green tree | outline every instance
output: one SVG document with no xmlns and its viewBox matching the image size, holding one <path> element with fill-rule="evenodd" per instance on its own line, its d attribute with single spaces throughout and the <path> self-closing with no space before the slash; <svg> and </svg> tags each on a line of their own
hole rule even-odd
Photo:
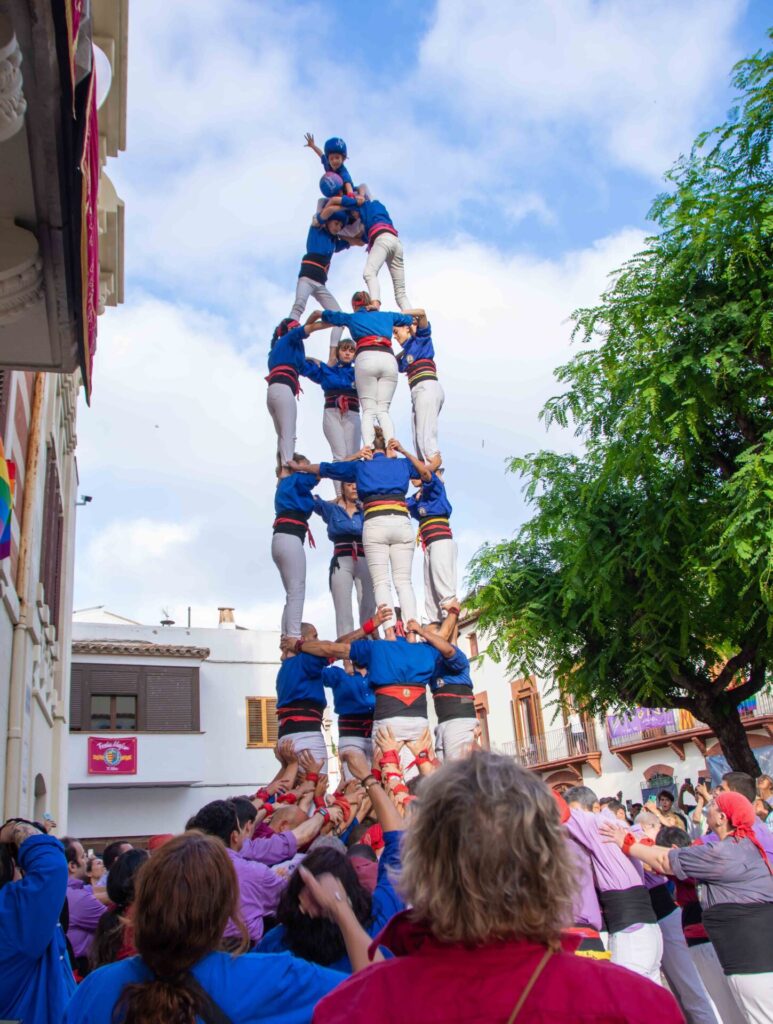
<svg viewBox="0 0 773 1024">
<path fill-rule="evenodd" d="M 513 539 L 481 548 L 470 567 L 471 603 L 494 638 L 489 651 L 515 668 L 552 678 L 592 713 L 639 704 L 685 708 L 713 729 L 733 769 L 760 774 L 738 712 L 738 705 L 766 686 L 773 653 L 773 288 L 773 187 L 770 146 L 773 135 L 773 52 L 759 52 L 735 66 L 732 82 L 742 95 L 725 124 L 698 138 L 689 158 L 682 158 L 667 175 L 672 190 L 657 198 L 649 215 L 659 228 L 642 251 L 616 272 L 598 306 L 574 313 L 574 337 L 586 346 L 556 374 L 566 391 L 549 401 L 541 414 L 547 423 L 573 427 L 584 443 L 582 456 L 544 451 L 511 460 L 510 470 L 524 475 L 532 516 Z"/>
</svg>

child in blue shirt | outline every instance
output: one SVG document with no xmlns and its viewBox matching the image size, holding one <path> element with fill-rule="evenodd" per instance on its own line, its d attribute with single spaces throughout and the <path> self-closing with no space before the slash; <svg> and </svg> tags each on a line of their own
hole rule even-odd
<svg viewBox="0 0 773 1024">
<path fill-rule="evenodd" d="M 350 196 L 354 194 L 354 188 L 351 176 L 344 164 L 348 154 L 346 144 L 343 139 L 336 137 L 327 140 L 324 145 L 324 152 L 317 147 L 312 133 L 305 133 L 305 145 L 318 155 L 326 172 L 332 172 L 339 175 L 343 182 L 343 193 Z"/>
</svg>

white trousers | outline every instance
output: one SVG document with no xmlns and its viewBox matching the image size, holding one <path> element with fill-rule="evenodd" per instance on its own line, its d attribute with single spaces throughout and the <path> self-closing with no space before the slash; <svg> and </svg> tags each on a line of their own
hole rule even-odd
<svg viewBox="0 0 773 1024">
<path fill-rule="evenodd" d="M 292 741 L 294 751 L 299 754 L 304 750 L 309 750 L 315 760 L 324 762 L 319 774 L 328 774 L 328 753 L 324 735 L 320 729 L 289 734 L 286 738 Z"/>
<path fill-rule="evenodd" d="M 359 353 L 355 360 L 355 383 L 361 408 L 362 422 L 362 438 L 365 445 L 372 445 L 375 438 L 375 426 L 377 420 L 387 441 L 394 437 L 394 427 L 389 413 L 390 405 L 396 389 L 398 380 L 398 372 L 396 358 L 388 351 L 365 350 Z"/>
<path fill-rule="evenodd" d="M 350 556 L 338 556 L 339 566 L 330 574 L 330 589 L 335 611 L 337 638 L 353 631 L 355 627 L 352 606 L 352 591 L 354 590 L 358 606 L 358 622 L 360 626 L 374 615 L 376 608 L 373 586 L 366 558 L 355 559 Z"/>
<path fill-rule="evenodd" d="M 742 1011 L 744 1017 L 748 1024 L 769 1024 L 773 1019 L 773 971 L 755 974 L 736 974 L 727 976 L 727 981 Z"/>
<path fill-rule="evenodd" d="M 323 432 L 330 446 L 333 462 L 341 461 L 359 450 L 361 446 L 361 428 L 359 412 L 351 411 L 342 414 L 338 408 L 325 408 L 323 412 Z M 334 481 L 335 493 L 340 497 L 342 490 L 341 481 Z"/>
<path fill-rule="evenodd" d="M 323 414 L 323 433 L 330 446 L 333 461 L 340 461 L 354 454 L 360 449 L 361 426 L 359 413 L 355 411 L 349 411 L 343 414 L 338 408 L 325 408 Z"/>
<path fill-rule="evenodd" d="M 457 545 L 453 539 L 443 538 L 430 543 L 424 551 L 424 575 L 425 609 L 428 622 L 441 621 L 441 605 L 457 596 Z"/>
<path fill-rule="evenodd" d="M 296 445 L 297 415 L 297 400 L 290 387 L 283 383 L 276 382 L 268 385 L 267 394 L 267 406 L 273 420 L 277 436 L 277 453 L 282 465 L 286 465 L 293 457 Z"/>
<path fill-rule="evenodd" d="M 350 736 L 348 737 L 339 737 L 339 755 L 348 749 L 354 749 L 360 751 L 365 757 L 369 765 L 372 765 L 373 753 L 373 744 L 371 738 Z M 342 777 L 348 782 L 354 777 L 348 766 L 345 762 L 341 762 L 341 767 Z"/>
<path fill-rule="evenodd" d="M 399 238 L 389 233 L 383 233 L 376 238 L 369 252 L 363 274 L 367 292 L 372 300 L 379 301 L 381 297 L 378 274 L 385 262 L 392 279 L 396 304 L 401 310 L 412 309 L 411 304 L 406 294 L 403 246 Z"/>
<path fill-rule="evenodd" d="M 391 514 L 366 518 L 363 533 L 363 544 L 377 605 L 385 604 L 390 608 L 395 608 L 389 576 L 390 567 L 392 580 L 404 622 L 417 617 L 417 604 L 411 578 L 412 563 L 415 547 L 415 537 L 410 518 L 403 515 Z"/>
<path fill-rule="evenodd" d="M 286 597 L 281 622 L 281 633 L 285 636 L 300 638 L 305 596 L 306 572 L 306 557 L 303 539 L 291 534 L 275 533 L 272 538 L 271 554 L 273 560 L 279 571 Z"/>
<path fill-rule="evenodd" d="M 661 966 L 669 985 L 684 1013 L 688 1024 L 720 1024 L 712 1007 L 709 997 L 686 944 L 682 927 L 682 912 L 680 907 L 658 922 L 663 938 L 663 950 Z"/>
<path fill-rule="evenodd" d="M 721 1024 L 745 1024 L 746 1020 L 724 973 L 712 943 L 708 942 L 688 947 L 689 953 L 711 999 Z"/>
<path fill-rule="evenodd" d="M 326 285 L 304 276 L 297 279 L 295 302 L 290 313 L 291 318 L 300 321 L 306 307 L 309 298 L 313 296 L 324 310 L 340 311 L 341 307 Z M 343 328 L 336 326 L 331 329 L 330 336 L 330 347 L 337 345 L 342 336 Z"/>
<path fill-rule="evenodd" d="M 418 383 L 411 389 L 413 438 L 415 450 L 419 459 L 426 462 L 440 451 L 438 440 L 438 418 L 444 402 L 444 392 L 438 380 L 426 380 Z"/>
<path fill-rule="evenodd" d="M 374 737 L 378 727 L 386 727 L 390 728 L 395 739 L 400 740 L 411 741 L 419 739 L 429 727 L 428 718 L 415 716 L 394 716 L 374 721 Z M 408 765 L 414 760 L 414 756 L 406 744 L 399 751 L 400 766 L 403 770 L 406 781 L 419 773 L 417 767 L 408 769 Z"/>
<path fill-rule="evenodd" d="M 436 724 L 435 730 L 435 749 L 437 757 L 445 761 L 455 760 L 467 756 L 474 741 L 475 730 L 478 723 L 476 718 L 459 718 Z"/>
<path fill-rule="evenodd" d="M 663 940 L 661 931 L 657 924 L 649 923 L 642 925 L 634 931 L 609 933 L 609 946 L 612 962 L 650 979 L 657 984 L 661 984 L 660 969 L 663 947 Z"/>
</svg>

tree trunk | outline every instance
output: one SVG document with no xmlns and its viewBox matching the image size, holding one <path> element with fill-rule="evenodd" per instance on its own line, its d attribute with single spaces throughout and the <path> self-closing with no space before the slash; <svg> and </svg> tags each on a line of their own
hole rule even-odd
<svg viewBox="0 0 773 1024">
<path fill-rule="evenodd" d="M 737 705 L 731 704 L 726 700 L 717 701 L 699 697 L 694 697 L 696 716 L 712 729 L 732 770 L 746 773 L 755 779 L 762 773 L 748 740 L 748 736 L 740 717 Z"/>
</svg>

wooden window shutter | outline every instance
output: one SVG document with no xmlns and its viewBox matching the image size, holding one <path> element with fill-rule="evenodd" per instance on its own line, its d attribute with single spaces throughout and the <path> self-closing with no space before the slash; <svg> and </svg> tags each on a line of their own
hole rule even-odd
<svg viewBox="0 0 773 1024">
<path fill-rule="evenodd" d="M 264 697 L 246 697 L 247 738 L 247 748 L 273 748 L 278 739 L 278 719 L 276 713 L 276 699 Z"/>
<path fill-rule="evenodd" d="M 73 664 L 71 670 L 70 707 L 70 730 L 80 730 L 82 727 L 83 694 L 84 686 L 87 681 L 87 669 L 83 666 Z"/>
<path fill-rule="evenodd" d="M 46 603 L 49 607 L 51 624 L 58 630 L 61 586 L 63 528 L 63 511 L 59 475 L 54 446 L 49 444 L 47 450 L 47 458 L 43 513 L 43 531 L 40 566 L 40 580 L 43 584 Z"/>
<path fill-rule="evenodd" d="M 144 729 L 149 731 L 172 732 L 182 732 L 197 731 L 199 727 L 198 714 L 198 670 L 159 667 L 145 669 Z"/>
<path fill-rule="evenodd" d="M 9 403 L 10 403 L 11 381 L 12 371 L 8 369 L 0 369 L 0 439 L 5 442 Z M 10 454 L 6 450 L 6 457 L 10 459 Z"/>
</svg>

